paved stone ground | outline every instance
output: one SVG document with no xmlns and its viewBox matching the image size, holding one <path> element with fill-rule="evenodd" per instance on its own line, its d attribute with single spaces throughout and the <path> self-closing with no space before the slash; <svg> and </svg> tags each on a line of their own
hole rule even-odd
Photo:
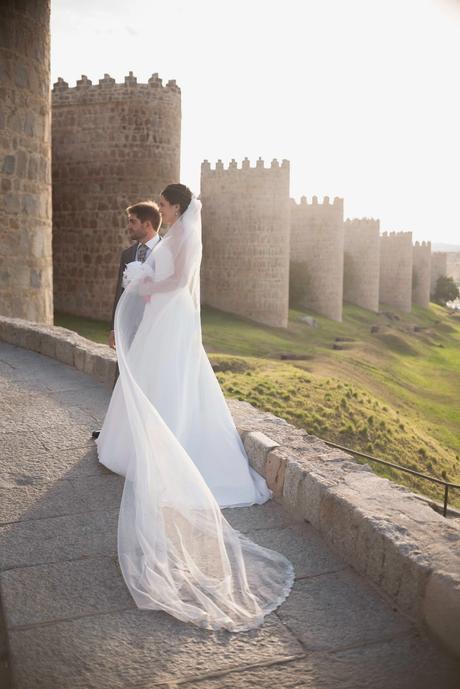
<svg viewBox="0 0 460 689">
<path fill-rule="evenodd" d="M 285 553 L 295 564 L 296 582 L 289 599 L 257 630 L 245 633 L 210 632 L 182 623 L 162 612 L 137 610 L 123 582 L 116 558 L 117 515 L 123 480 L 98 464 L 90 431 L 100 425 L 110 396 L 103 387 L 82 373 L 46 357 L 0 343 L 0 583 L 11 678 L 18 689 L 149 689 L 154 687 L 192 689 L 252 689 L 260 687 L 287 689 L 459 689 L 460 668 L 430 641 L 418 633 L 409 620 L 395 610 L 327 548 L 309 524 L 295 522 L 275 501 L 258 507 L 225 510 L 226 516 L 235 527 L 260 543 Z M 0 662 L 2 648 L 0 623 Z"/>
</svg>

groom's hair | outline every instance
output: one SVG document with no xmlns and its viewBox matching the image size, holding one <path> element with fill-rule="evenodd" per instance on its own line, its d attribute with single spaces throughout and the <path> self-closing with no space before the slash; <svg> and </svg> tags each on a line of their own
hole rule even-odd
<svg viewBox="0 0 460 689">
<path fill-rule="evenodd" d="M 149 221 L 151 224 L 154 230 L 158 231 L 161 224 L 161 216 L 158 205 L 152 201 L 147 201 L 143 202 L 140 202 L 128 207 L 125 211 L 134 215 L 143 222 Z"/>
</svg>

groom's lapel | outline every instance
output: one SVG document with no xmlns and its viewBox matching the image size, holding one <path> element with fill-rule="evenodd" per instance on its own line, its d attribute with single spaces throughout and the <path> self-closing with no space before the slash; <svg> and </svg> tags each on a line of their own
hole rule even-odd
<svg viewBox="0 0 460 689">
<path fill-rule="evenodd" d="M 130 248 L 131 251 L 128 263 L 129 262 L 135 261 L 137 252 L 138 245 L 139 243 L 137 242 L 130 247 Z"/>
</svg>

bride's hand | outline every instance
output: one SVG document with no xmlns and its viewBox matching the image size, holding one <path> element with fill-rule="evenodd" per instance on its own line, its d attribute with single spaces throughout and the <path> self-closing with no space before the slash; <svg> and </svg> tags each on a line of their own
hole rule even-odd
<svg viewBox="0 0 460 689">
<path fill-rule="evenodd" d="M 115 349 L 116 349 L 115 338 L 115 334 L 113 330 L 109 333 L 108 340 L 108 344 L 110 348 Z"/>
<path fill-rule="evenodd" d="M 138 289 L 138 295 L 143 296 L 145 301 L 149 301 L 152 294 L 154 290 L 154 282 L 149 275 L 142 279 L 139 284 Z"/>
</svg>

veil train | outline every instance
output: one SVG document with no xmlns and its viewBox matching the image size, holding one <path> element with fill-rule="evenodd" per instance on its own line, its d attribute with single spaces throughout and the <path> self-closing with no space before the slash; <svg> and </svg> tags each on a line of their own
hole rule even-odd
<svg viewBox="0 0 460 689">
<path fill-rule="evenodd" d="M 241 466 L 248 473 L 244 451 L 219 386 L 203 348 L 201 332 L 199 282 L 201 255 L 201 202 L 194 197 L 186 211 L 175 223 L 144 264 L 131 265 L 128 274 L 129 282 L 118 304 L 115 319 L 115 332 L 122 393 L 132 449 L 121 502 L 118 529 L 118 556 L 124 579 L 138 607 L 165 611 L 179 619 L 209 629 L 225 629 L 235 632 L 254 628 L 287 597 L 294 581 L 293 566 L 283 555 L 258 545 L 231 527 L 221 512 L 219 504 L 226 504 L 225 486 L 219 487 L 220 453 L 242 457 Z M 246 481 L 252 492 L 241 492 L 241 505 L 265 501 L 271 495 L 262 479 L 251 469 L 252 481 Z M 199 432 L 198 418 L 215 429 L 220 446 Z M 104 456 L 104 441 L 102 432 L 98 449 Z M 157 376 L 150 373 L 151 361 L 155 361 Z M 200 467 L 191 459 L 192 455 L 204 463 Z M 202 477 L 208 473 L 213 490 Z M 235 481 L 239 480 L 238 468 L 235 462 Z M 222 488 L 222 499 L 215 499 Z"/>
</svg>

